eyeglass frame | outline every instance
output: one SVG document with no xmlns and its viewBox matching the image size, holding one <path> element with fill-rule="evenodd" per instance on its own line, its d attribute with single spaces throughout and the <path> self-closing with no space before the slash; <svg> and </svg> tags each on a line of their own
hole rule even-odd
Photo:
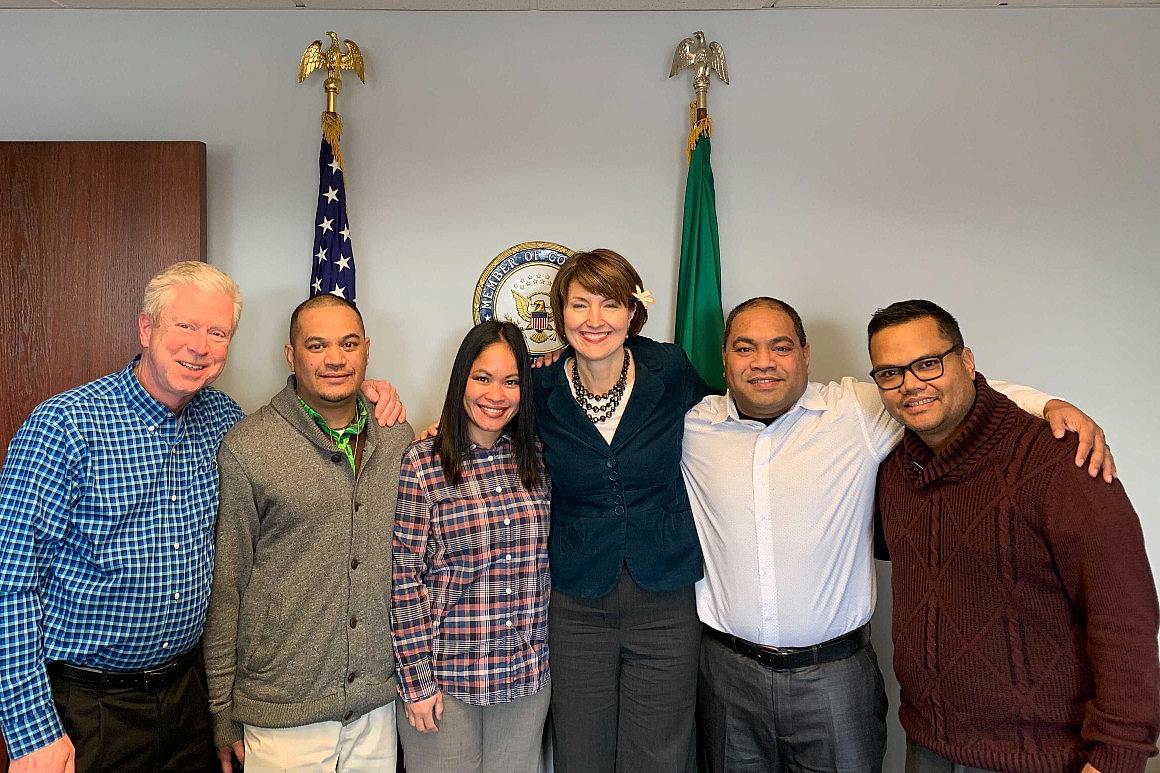
<svg viewBox="0 0 1160 773">
<path fill-rule="evenodd" d="M 941 378 L 945 372 L 945 357 L 962 350 L 966 347 L 962 344 L 956 344 L 940 355 L 927 355 L 920 357 L 905 365 L 887 365 L 870 371 L 869 376 L 880 391 L 893 391 L 901 388 L 905 383 L 905 376 L 908 371 L 918 380 L 925 383 Z M 939 365 L 939 374 L 927 378 L 921 376 L 912 368 L 916 363 L 937 358 Z M 876 374 L 885 370 L 896 369 L 901 369 L 901 380 L 896 386 L 884 387 L 879 384 Z"/>
</svg>

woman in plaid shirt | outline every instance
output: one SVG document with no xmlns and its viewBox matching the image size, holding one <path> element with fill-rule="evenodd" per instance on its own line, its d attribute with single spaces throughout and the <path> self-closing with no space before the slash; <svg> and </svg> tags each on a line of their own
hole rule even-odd
<svg viewBox="0 0 1160 773">
<path fill-rule="evenodd" d="M 393 581 L 391 619 L 399 687 L 405 710 L 396 715 L 409 773 L 441 772 L 536 771 L 550 692 L 547 640 L 549 499 L 547 483 L 531 407 L 529 359 L 522 333 L 514 324 L 489 321 L 473 327 L 462 343 L 454 361 L 440 423 L 440 435 L 414 443 L 403 457 L 393 543 Z"/>
</svg>

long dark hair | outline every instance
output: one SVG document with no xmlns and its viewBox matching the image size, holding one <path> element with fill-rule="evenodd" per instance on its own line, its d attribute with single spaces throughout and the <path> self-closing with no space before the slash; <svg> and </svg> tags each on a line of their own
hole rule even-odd
<svg viewBox="0 0 1160 773">
<path fill-rule="evenodd" d="M 478 324 L 467 333 L 458 350 L 452 368 L 435 444 L 446 478 L 453 483 L 458 483 L 461 477 L 462 462 L 471 445 L 468 420 L 464 408 L 464 395 L 473 364 L 483 350 L 494 343 L 504 343 L 512 352 L 517 364 L 520 387 L 520 405 L 505 429 L 510 438 L 521 482 L 529 490 L 539 487 L 543 479 L 542 462 L 537 450 L 537 439 L 532 402 L 532 386 L 529 356 L 522 333 L 514 323 L 491 320 Z"/>
</svg>

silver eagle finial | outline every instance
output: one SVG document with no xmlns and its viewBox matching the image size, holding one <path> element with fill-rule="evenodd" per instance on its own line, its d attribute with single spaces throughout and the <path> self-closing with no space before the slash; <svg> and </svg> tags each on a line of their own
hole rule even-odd
<svg viewBox="0 0 1160 773">
<path fill-rule="evenodd" d="M 703 31 L 697 31 L 690 37 L 684 39 L 677 45 L 669 74 L 670 79 L 680 71 L 687 68 L 694 68 L 693 86 L 697 96 L 697 108 L 706 107 L 706 97 L 709 86 L 711 73 L 716 73 L 722 82 L 729 84 L 728 69 L 722 47 L 715 41 L 707 44 Z"/>
</svg>

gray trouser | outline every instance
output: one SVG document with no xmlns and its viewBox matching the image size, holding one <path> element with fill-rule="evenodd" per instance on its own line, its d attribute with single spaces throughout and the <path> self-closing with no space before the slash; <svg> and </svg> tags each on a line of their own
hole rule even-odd
<svg viewBox="0 0 1160 773">
<path fill-rule="evenodd" d="M 946 759 L 927 748 L 913 743 L 908 740 L 905 767 L 906 773 L 998 773 L 995 771 L 959 764 Z"/>
<path fill-rule="evenodd" d="M 672 591 L 651 592 L 640 588 L 625 570 L 611 593 L 597 599 L 578 598 L 553 590 L 549 614 L 549 648 L 553 681 L 552 720 L 555 773 L 682 773 L 693 769 L 693 724 L 700 629 L 692 586 Z"/>
<path fill-rule="evenodd" d="M 699 673 L 697 722 L 702 750 L 711 773 L 796 773 L 800 772 L 864 773 L 881 771 L 885 751 L 887 702 L 875 652 L 869 643 L 849 658 L 791 670 L 773 670 L 735 652 L 707 635 L 702 642 Z"/>
<path fill-rule="evenodd" d="M 537 693 L 510 702 L 482 706 L 468 705 L 444 693 L 444 713 L 437 732 L 420 733 L 408 724 L 403 706 L 399 705 L 396 717 L 399 738 L 403 747 L 407 773 L 536 773 L 539 767 L 545 722 L 552 688 L 550 683 Z"/>
</svg>

